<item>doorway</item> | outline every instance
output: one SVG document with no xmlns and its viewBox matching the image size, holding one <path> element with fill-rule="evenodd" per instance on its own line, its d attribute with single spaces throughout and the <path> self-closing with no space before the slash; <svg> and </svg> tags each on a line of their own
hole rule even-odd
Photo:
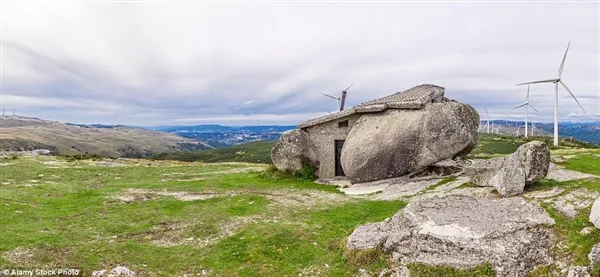
<svg viewBox="0 0 600 277">
<path fill-rule="evenodd" d="M 345 176 L 343 169 L 341 165 L 341 154 L 343 145 L 345 141 L 346 140 L 335 140 L 335 176 Z"/>
</svg>

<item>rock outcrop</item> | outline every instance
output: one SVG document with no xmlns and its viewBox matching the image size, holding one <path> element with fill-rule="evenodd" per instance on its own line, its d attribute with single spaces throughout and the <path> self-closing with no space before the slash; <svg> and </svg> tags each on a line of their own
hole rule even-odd
<svg viewBox="0 0 600 277">
<path fill-rule="evenodd" d="M 598 198 L 597 198 L 592 206 L 591 212 L 589 218 L 590 222 L 597 228 L 600 229 L 600 197 Z"/>
<path fill-rule="evenodd" d="M 371 249 L 376 248 L 380 246 L 384 243 L 388 236 L 388 232 L 390 231 L 390 225 L 385 222 L 379 222 L 377 223 L 367 224 L 359 227 L 354 230 L 351 236 L 347 239 L 346 247 L 350 249 Z"/>
<path fill-rule="evenodd" d="M 516 152 L 506 157 L 500 157 L 475 163 L 465 168 L 465 174 L 470 177 L 472 182 L 479 186 L 488 186 L 496 188 L 501 195 L 510 196 L 519 194 L 523 192 L 526 185 L 534 183 L 544 178 L 548 172 L 550 161 L 550 152 L 548 147 L 544 142 L 538 141 L 533 141 L 520 146 Z"/>
<path fill-rule="evenodd" d="M 358 227 L 348 240 L 347 248 L 383 247 L 384 252 L 391 254 L 392 259 L 400 264 L 419 263 L 430 265 L 445 265 L 460 268 L 468 268 L 487 262 L 493 266 L 498 276 L 524 276 L 538 265 L 550 263 L 549 249 L 553 246 L 553 238 L 551 226 L 555 223 L 540 206 L 530 203 L 519 197 L 507 198 L 475 197 L 456 195 L 449 195 L 419 200 L 410 204 L 388 221 L 362 228 Z"/>
<path fill-rule="evenodd" d="M 479 124 L 479 115 L 471 106 L 456 102 L 431 103 L 419 110 L 402 110 L 390 109 L 380 113 L 363 114 L 357 121 L 348 135 L 341 153 L 341 163 L 347 177 L 354 183 L 360 183 L 402 176 L 446 159 L 468 154 L 477 145 L 477 131 Z"/>
<path fill-rule="evenodd" d="M 595 245 L 594 245 L 591 251 L 588 255 L 588 259 L 590 260 L 590 268 L 594 267 L 596 264 L 600 262 L 600 243 Z"/>
<path fill-rule="evenodd" d="M 314 168 L 318 168 L 318 157 L 314 147 L 311 142 L 306 132 L 298 129 L 294 129 L 283 133 L 278 141 L 271 151 L 271 158 L 276 168 L 283 171 L 294 172 L 301 170 L 305 166 L 311 166 Z"/>
</svg>

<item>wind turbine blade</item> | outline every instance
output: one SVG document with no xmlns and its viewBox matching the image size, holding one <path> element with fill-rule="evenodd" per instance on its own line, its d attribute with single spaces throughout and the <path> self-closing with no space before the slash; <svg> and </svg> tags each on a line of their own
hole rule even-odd
<svg viewBox="0 0 600 277">
<path fill-rule="evenodd" d="M 488 119 L 489 117 L 489 113 L 487 109 L 487 107 L 483 108 L 485 109 Z"/>
<path fill-rule="evenodd" d="M 570 45 L 570 40 L 567 47 L 563 58 L 558 71 L 558 77 L 560 78 L 562 74 L 566 58 Z"/>
<path fill-rule="evenodd" d="M 529 106 L 535 110 L 538 115 L 541 115 L 537 109 L 535 107 L 528 103 Z"/>
<path fill-rule="evenodd" d="M 578 100 L 568 87 L 566 85 L 564 82 L 560 81 L 561 85 L 566 89 L 577 103 L 584 112 L 584 113 L 588 114 L 587 113 Z"/>
<path fill-rule="evenodd" d="M 352 83 L 348 88 L 343 91 L 345 91 L 349 90 L 355 83 Z"/>
<path fill-rule="evenodd" d="M 528 84 L 527 95 L 527 101 L 529 101 L 530 89 L 530 84 Z"/>
<path fill-rule="evenodd" d="M 524 103 L 512 109 L 511 111 L 515 110 L 524 106 L 528 105 L 527 101 L 526 103 Z"/>
<path fill-rule="evenodd" d="M 557 81 L 560 79 L 547 79 L 549 80 L 544 80 L 528 82 L 524 83 L 516 84 L 516 86 L 523 85 L 535 84 L 540 83 L 552 83 Z"/>
<path fill-rule="evenodd" d="M 337 97 L 332 96 L 327 94 L 321 93 L 319 93 L 327 97 L 333 98 L 334 99 L 339 100 L 339 98 Z"/>
</svg>

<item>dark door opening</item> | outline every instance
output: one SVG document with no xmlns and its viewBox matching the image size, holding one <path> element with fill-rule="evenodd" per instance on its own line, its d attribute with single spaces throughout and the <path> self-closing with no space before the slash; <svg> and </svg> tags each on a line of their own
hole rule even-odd
<svg viewBox="0 0 600 277">
<path fill-rule="evenodd" d="M 345 140 L 335 140 L 335 176 L 345 176 L 343 169 L 341 165 L 341 153 L 343 145 Z"/>
</svg>

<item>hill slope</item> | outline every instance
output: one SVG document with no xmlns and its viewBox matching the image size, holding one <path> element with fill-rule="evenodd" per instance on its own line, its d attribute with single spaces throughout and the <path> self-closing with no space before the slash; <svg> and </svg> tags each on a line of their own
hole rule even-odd
<svg viewBox="0 0 600 277">
<path fill-rule="evenodd" d="M 261 163 L 269 164 L 272 163 L 270 152 L 276 141 L 257 141 L 223 148 L 211 149 L 193 152 L 162 153 L 151 157 L 155 159 L 164 160 L 196 161 L 209 162 L 238 162 Z"/>
<path fill-rule="evenodd" d="M 38 148 L 48 149 L 57 154 L 65 155 L 88 154 L 96 154 L 108 157 L 146 157 L 154 154 L 166 152 L 189 151 L 213 148 L 201 141 L 181 137 L 173 134 L 130 127 L 121 126 L 107 127 L 97 127 L 67 124 L 33 118 L 22 117 L 15 119 L 4 119 L 0 121 L 0 126 L 3 130 L 0 134 L 0 150 L 30 150 Z"/>
</svg>

